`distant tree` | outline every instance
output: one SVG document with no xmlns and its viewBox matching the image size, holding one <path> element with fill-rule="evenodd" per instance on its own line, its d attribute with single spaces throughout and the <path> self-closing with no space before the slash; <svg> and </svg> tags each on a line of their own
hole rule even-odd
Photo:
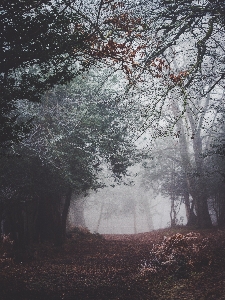
<svg viewBox="0 0 225 300">
<path fill-rule="evenodd" d="M 225 34 L 224 27 L 224 4 L 220 1 L 206 1 L 202 2 L 188 1 L 164 1 L 148 2 L 144 1 L 139 3 L 140 9 L 136 9 L 137 14 L 146 16 L 146 36 L 155 36 L 146 45 L 146 56 L 142 58 L 145 65 L 141 79 L 154 79 L 143 89 L 142 97 L 149 97 L 150 93 L 152 101 L 147 101 L 143 110 L 144 119 L 142 128 L 143 132 L 147 130 L 155 137 L 161 137 L 175 134 L 179 140 L 178 147 L 181 172 L 174 172 L 182 179 L 184 196 L 188 219 L 195 221 L 195 213 L 199 227 L 210 227 L 211 223 L 208 204 L 209 198 L 209 191 L 207 187 L 210 185 L 207 164 L 203 154 L 209 141 L 211 133 L 209 129 L 212 122 L 210 114 L 216 117 L 216 107 L 223 107 L 223 97 L 217 99 L 224 90 L 224 49 Z"/>
<path fill-rule="evenodd" d="M 212 220 L 210 214 L 215 216 L 213 222 L 222 225 L 224 218 L 224 203 L 223 199 L 224 191 L 224 165 L 222 141 L 224 139 L 223 122 L 223 116 L 221 106 L 217 106 L 213 96 L 209 94 L 206 99 L 199 100 L 202 105 L 202 111 L 197 110 L 194 102 L 186 105 L 187 112 L 183 118 L 181 116 L 182 105 L 178 102 L 171 99 L 171 110 L 165 113 L 165 119 L 168 123 L 168 119 L 173 120 L 173 116 L 177 119 L 175 125 L 176 130 L 173 138 L 162 138 L 153 146 L 152 159 L 151 158 L 145 162 L 145 173 L 144 182 L 147 187 L 151 182 L 154 188 L 154 182 L 158 183 L 157 188 L 158 192 L 164 193 L 168 196 L 172 195 L 172 200 L 181 197 L 185 204 L 187 220 L 187 225 L 198 225 L 199 227 L 206 228 L 212 226 Z M 219 108 L 220 114 L 217 113 L 215 106 Z M 217 101 L 221 103 L 221 99 Z"/>
<path fill-rule="evenodd" d="M 211 213 L 214 215 L 214 222 L 223 228 L 225 225 L 225 188 L 225 162 L 224 139 L 225 135 L 224 120 L 224 105 L 222 104 L 216 106 L 216 111 L 214 115 L 214 121 L 209 131 L 209 137 L 208 142 L 205 149 L 203 153 L 204 158 L 207 163 L 207 174 L 209 178 L 209 182 L 207 188 L 208 192 L 210 196 L 209 204 Z"/>
<path fill-rule="evenodd" d="M 177 216 L 181 204 L 184 200 L 185 194 L 187 190 L 185 183 L 183 170 L 182 169 L 181 162 L 179 154 L 174 146 L 174 140 L 168 137 L 166 138 L 162 138 L 156 141 L 153 148 L 155 152 L 150 152 L 150 157 L 145 159 L 143 162 L 142 185 L 147 190 L 153 190 L 154 194 L 158 195 L 160 194 L 166 198 L 169 198 L 170 202 L 170 212 L 171 226 L 174 227 L 178 222 Z M 187 220 L 189 217 L 187 214 Z"/>
</svg>

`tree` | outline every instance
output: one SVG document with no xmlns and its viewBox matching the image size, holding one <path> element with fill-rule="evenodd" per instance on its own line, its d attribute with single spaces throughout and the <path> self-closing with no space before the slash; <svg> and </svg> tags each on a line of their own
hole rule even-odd
<svg viewBox="0 0 225 300">
<path fill-rule="evenodd" d="M 134 15 L 138 15 L 145 19 L 145 35 L 155 37 L 146 44 L 147 51 L 146 56 L 142 59 L 145 63 L 145 69 L 151 70 L 155 66 L 151 64 L 156 58 L 168 58 L 168 62 L 172 67 L 175 57 L 179 55 L 182 51 L 184 56 L 189 59 L 183 71 L 188 71 L 188 78 L 185 84 L 186 87 L 190 86 L 202 74 L 203 76 L 207 68 L 208 84 L 211 82 L 208 92 L 218 84 L 223 82 L 224 77 L 222 57 L 224 53 L 223 46 L 224 28 L 225 20 L 224 15 L 225 7 L 223 2 L 215 0 L 201 2 L 177 0 L 175 1 L 162 0 L 148 3 L 144 0 L 139 2 L 139 4 L 133 7 L 133 11 Z M 217 70 L 206 66 L 206 62 L 214 61 L 216 68 L 218 68 L 217 76 L 213 78 L 208 76 Z M 174 74 L 170 74 L 173 82 L 177 82 L 181 79 Z M 181 49 L 178 47 L 184 45 L 188 38 L 189 46 Z M 169 54 L 171 57 L 171 50 L 173 50 L 173 60 L 169 59 Z M 165 67 L 161 64 L 161 71 Z"/>
<path fill-rule="evenodd" d="M 193 211 L 197 214 L 199 227 L 206 227 L 211 226 L 211 222 L 207 203 L 209 196 L 207 187 L 209 183 L 207 173 L 206 161 L 202 156 L 208 140 L 207 136 L 211 122 L 209 114 L 215 114 L 215 105 L 223 105 L 217 103 L 215 94 L 219 94 L 224 88 L 224 63 L 223 59 L 224 53 L 224 3 L 216 1 L 199 2 L 179 1 L 140 2 L 135 8 L 134 14 L 141 16 L 145 21 L 145 35 L 153 37 L 145 44 L 146 54 L 140 61 L 140 66 L 134 75 L 137 87 L 141 93 L 140 99 L 144 97 L 145 105 L 143 112 L 144 121 L 141 129 L 143 133 L 148 130 L 153 137 L 161 137 L 175 134 L 179 137 L 180 165 L 183 173 L 182 177 L 185 185 L 185 201 L 188 215 L 193 215 Z M 194 205 L 190 205 L 189 196 L 193 201 Z"/>
<path fill-rule="evenodd" d="M 181 114 L 185 114 L 188 103 L 195 102 L 196 109 L 201 109 L 198 105 L 199 99 L 204 97 L 211 92 L 215 92 L 219 89 L 224 89 L 224 40 L 225 35 L 224 28 L 224 4 L 220 1 L 206 1 L 202 2 L 188 1 L 162 1 L 151 2 L 141 1 L 133 7 L 133 16 L 138 16 L 145 20 L 144 33 L 146 42 L 145 45 L 145 54 L 138 60 L 139 64 L 133 74 L 133 79 L 136 83 L 139 93 L 141 92 L 140 99 L 144 96 L 148 99 L 150 97 L 152 101 L 146 101 L 146 107 L 142 113 L 147 118 L 143 125 L 142 129 L 143 133 L 147 128 L 160 128 L 159 123 L 163 107 L 169 105 L 168 100 L 169 95 L 183 100 L 182 105 Z"/>
<path fill-rule="evenodd" d="M 1 2 L 0 7 L 1 32 L 0 63 L 0 97 L 1 101 L 0 112 L 0 120 L 2 125 L 0 133 L 1 146 L 8 146 L 14 141 L 19 141 L 30 129 L 30 120 L 19 120 L 15 110 L 18 100 L 23 99 L 34 102 L 38 102 L 46 91 L 51 89 L 57 84 L 65 84 L 97 62 L 102 61 L 107 63 L 111 60 L 113 64 L 121 64 L 121 68 L 128 72 L 127 63 L 133 61 L 138 49 L 134 53 L 131 44 L 123 41 L 123 37 L 141 21 L 133 19 L 130 23 L 129 15 L 125 15 L 123 22 L 128 25 L 118 28 L 117 24 L 119 20 L 118 11 L 122 8 L 120 4 L 113 6 L 110 1 L 89 1 L 85 4 L 81 1 L 63 1 L 59 0 L 55 1 L 44 0 L 40 1 L 32 1 L 26 0 L 22 1 L 14 0 L 9 3 L 5 1 Z M 116 30 L 120 33 L 119 39 L 124 42 L 119 43 L 113 40 Z"/>
<path fill-rule="evenodd" d="M 197 110 L 194 102 L 186 105 L 187 110 L 184 116 L 181 115 L 182 105 L 175 99 L 169 98 L 171 110 L 163 111 L 163 116 L 165 119 L 165 124 L 170 121 L 174 124 L 174 118 L 176 121 L 175 126 L 176 130 L 174 135 L 178 143 L 170 142 L 170 147 L 167 145 L 161 145 L 161 151 L 159 147 L 155 147 L 153 157 L 155 162 L 156 160 L 159 166 L 154 166 L 154 163 L 147 162 L 146 176 L 154 181 L 159 180 L 160 184 L 158 188 L 161 192 L 167 193 L 171 190 L 175 197 L 182 196 L 185 203 L 188 225 L 198 225 L 199 227 L 206 228 L 212 225 L 210 213 L 213 218 L 213 222 L 222 225 L 224 217 L 223 206 L 223 171 L 224 165 L 221 145 L 214 143 L 219 140 L 220 136 L 223 140 L 223 122 L 221 122 L 223 117 L 221 106 L 216 106 L 216 102 L 221 103 L 217 93 L 214 100 L 214 95 L 210 93 L 207 98 L 199 99 L 202 109 Z M 218 107 L 220 113 L 216 112 Z M 171 176 L 167 176 L 168 172 Z M 177 176 L 178 180 L 174 180 Z M 215 136 L 213 142 L 213 135 Z M 167 163 L 172 160 L 170 164 Z"/>
<path fill-rule="evenodd" d="M 11 156 L 4 160 L 4 167 L 1 171 L 1 198 L 3 205 L 3 216 L 9 224 L 9 230 L 19 247 L 30 241 L 46 240 L 53 239 L 58 245 L 65 240 L 66 222 L 72 196 L 77 197 L 91 189 L 96 189 L 102 186 L 98 175 L 102 167 L 108 165 L 116 179 L 126 174 L 126 169 L 135 158 L 136 153 L 130 137 L 125 119 L 125 111 L 121 102 L 119 106 L 108 94 L 99 94 L 97 99 L 90 93 L 88 78 L 84 79 L 80 76 L 71 86 L 57 86 L 54 90 L 47 92 L 42 104 L 21 103 L 18 109 L 20 114 L 30 112 L 34 116 L 33 127 L 29 135 L 18 144 L 11 147 Z M 9 191 L 7 200 L 5 191 Z"/>
<path fill-rule="evenodd" d="M 207 187 L 210 199 L 209 203 L 211 212 L 214 216 L 214 223 L 223 228 L 225 224 L 225 208 L 224 195 L 225 189 L 224 180 L 225 178 L 224 163 L 224 106 L 218 98 L 220 105 L 215 108 L 216 111 L 214 117 L 214 121 L 210 129 L 209 133 L 210 138 L 206 146 L 206 148 L 203 154 L 204 157 L 207 162 L 207 172 L 209 179 L 209 183 Z"/>
<path fill-rule="evenodd" d="M 169 198 L 170 202 L 170 210 L 171 228 L 178 224 L 177 214 L 178 215 L 181 203 L 184 202 L 185 196 L 187 190 L 184 173 L 182 169 L 181 159 L 176 147 L 174 147 L 174 140 L 169 137 L 165 138 L 162 138 L 155 141 L 153 149 L 154 149 L 149 156 L 147 156 L 143 162 L 142 183 L 146 190 L 153 190 L 154 194 L 158 195 L 161 194 L 164 198 Z M 187 220 L 189 217 L 187 214 Z"/>
<path fill-rule="evenodd" d="M 78 56 L 74 50 L 81 48 L 84 42 L 86 34 L 78 30 L 71 31 L 70 26 L 79 22 L 77 15 L 67 9 L 62 9 L 61 1 L 55 1 L 54 4 L 50 1 L 14 1 L 10 3 L 3 1 L 0 8 L 1 12 L 0 16 L 1 20 L 1 45 L 0 54 L 1 60 L 0 65 L 1 75 L 0 79 L 1 101 L 1 123 L 3 126 L 1 129 L 1 140 L 2 144 L 19 139 L 18 130 L 27 131 L 26 121 L 22 124 L 16 122 L 17 117 L 13 112 L 17 99 L 26 99 L 30 101 L 39 101 L 44 92 L 57 83 L 64 83 L 71 79 L 74 75 L 75 61 Z M 68 5 L 69 1 L 64 4 Z"/>
</svg>

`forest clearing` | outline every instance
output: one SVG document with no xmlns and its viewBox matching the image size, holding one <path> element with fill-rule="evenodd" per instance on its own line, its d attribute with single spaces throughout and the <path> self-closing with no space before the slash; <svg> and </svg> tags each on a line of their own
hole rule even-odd
<svg viewBox="0 0 225 300">
<path fill-rule="evenodd" d="M 0 275 L 1 299 L 18 300 L 52 299 L 113 300 L 167 299 L 187 299 L 192 300 L 203 299 L 225 299 L 225 230 L 212 229 L 206 230 L 191 230 L 185 227 L 173 229 L 161 229 L 146 233 L 127 235 L 106 235 L 102 236 L 79 229 L 74 229 L 70 234 L 65 244 L 61 249 L 47 244 L 34 246 L 22 261 L 14 261 L 9 254 L 4 256 L 1 248 L 1 268 Z"/>
</svg>

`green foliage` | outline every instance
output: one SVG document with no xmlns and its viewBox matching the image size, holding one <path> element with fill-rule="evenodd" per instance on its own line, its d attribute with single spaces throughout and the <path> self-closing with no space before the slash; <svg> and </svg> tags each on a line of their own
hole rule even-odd
<svg viewBox="0 0 225 300">
<path fill-rule="evenodd" d="M 2 128 L 0 133 L 1 145 L 7 145 L 11 140 L 18 141 L 18 135 L 23 135 L 27 133 L 27 128 L 26 123 L 16 122 L 18 116 L 13 113 L 17 99 L 26 99 L 30 101 L 40 101 L 41 95 L 48 89 L 57 83 L 64 83 L 71 79 L 74 75 L 74 65 L 75 59 L 74 50 L 80 47 L 84 39 L 84 35 L 77 31 L 72 32 L 70 28 L 71 24 L 78 21 L 77 15 L 67 9 L 63 9 L 61 1 L 23 1 L 14 0 L 9 3 L 6 1 L 1 2 L 0 8 L 1 32 L 0 36 L 1 40 L 0 55 L 1 59 L 0 64 L 1 75 L 0 76 L 0 98 L 1 102 L 0 111 Z"/>
<path fill-rule="evenodd" d="M 137 155 L 127 128 L 126 113 L 122 103 L 118 104 L 110 94 L 110 91 L 95 96 L 91 94 L 89 86 L 90 76 L 87 80 L 77 76 L 77 80 L 66 86 L 57 86 L 52 90 L 47 92 L 43 98 L 43 102 L 39 104 L 21 101 L 17 102 L 17 111 L 21 118 L 33 117 L 32 129 L 29 135 L 18 144 L 14 144 L 9 148 L 7 157 L 1 156 L 1 180 L 0 197 L 2 208 L 1 218 L 6 219 L 13 215 L 16 222 L 20 224 L 26 223 L 26 229 L 21 224 L 21 233 L 19 239 L 36 240 L 40 236 L 44 239 L 49 239 L 60 232 L 62 226 L 67 226 L 61 220 L 63 215 L 65 221 L 66 213 L 70 203 L 65 201 L 70 193 L 83 194 L 91 189 L 95 190 L 103 186 L 101 179 L 101 171 L 107 167 L 111 170 L 111 174 L 116 180 L 120 180 L 126 173 L 126 168 L 135 161 Z M 13 238 L 16 238 L 16 227 Z"/>
</svg>

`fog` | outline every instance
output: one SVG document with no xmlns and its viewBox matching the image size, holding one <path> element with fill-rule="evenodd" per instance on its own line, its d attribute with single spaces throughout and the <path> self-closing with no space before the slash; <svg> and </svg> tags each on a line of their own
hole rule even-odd
<svg viewBox="0 0 225 300">
<path fill-rule="evenodd" d="M 85 226 L 92 232 L 103 234 L 129 234 L 145 232 L 171 226 L 170 214 L 171 206 L 170 198 L 162 196 L 161 194 L 157 195 L 151 190 L 146 190 L 142 182 L 142 173 L 139 166 L 132 167 L 132 171 L 139 169 L 137 173 L 133 172 L 133 176 L 129 176 L 129 181 L 133 182 L 129 184 L 123 183 L 114 186 L 110 186 L 100 189 L 96 192 L 91 192 L 83 198 L 75 199 L 70 209 L 69 220 L 71 226 L 78 225 Z M 182 225 L 186 224 L 185 208 L 183 203 L 179 202 L 177 209 L 177 224 Z M 77 219 L 80 219 L 75 214 L 79 209 L 76 204 L 83 203 L 82 210 L 84 224 L 77 223 Z"/>
</svg>

